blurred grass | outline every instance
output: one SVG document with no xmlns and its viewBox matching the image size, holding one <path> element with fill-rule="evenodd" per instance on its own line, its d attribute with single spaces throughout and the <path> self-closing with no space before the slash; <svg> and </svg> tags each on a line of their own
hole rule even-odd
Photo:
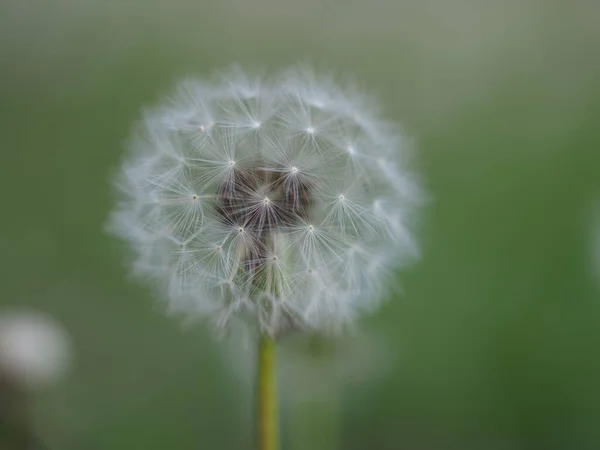
<svg viewBox="0 0 600 450">
<path fill-rule="evenodd" d="M 342 448 L 483 449 L 595 449 L 600 441 L 600 357 L 600 295 L 588 265 L 591 238 L 587 218 L 600 192 L 600 113 L 599 6 L 593 2 L 506 1 L 489 4 L 472 0 L 443 1 L 295 3 L 229 0 L 218 4 L 138 2 L 9 2 L 0 6 L 0 55 L 4 64 L 0 90 L 2 220 L 0 224 L 1 274 L 0 305 L 28 304 L 54 314 L 70 330 L 78 350 L 73 372 L 66 382 L 38 399 L 40 422 L 51 448 L 130 449 L 252 448 L 251 391 L 241 387 L 217 353 L 223 351 L 202 326 L 183 333 L 180 324 L 164 317 L 147 289 L 127 279 L 123 247 L 102 233 L 102 226 L 113 202 L 107 178 L 118 162 L 130 129 L 142 105 L 154 103 L 182 75 L 204 76 L 234 60 L 253 68 L 277 69 L 300 60 L 354 76 L 367 91 L 376 93 L 389 117 L 400 122 L 415 142 L 415 161 L 431 197 L 418 229 L 424 260 L 400 276 L 405 291 L 364 324 L 384 331 L 397 354 L 391 374 L 345 392 Z"/>
</svg>

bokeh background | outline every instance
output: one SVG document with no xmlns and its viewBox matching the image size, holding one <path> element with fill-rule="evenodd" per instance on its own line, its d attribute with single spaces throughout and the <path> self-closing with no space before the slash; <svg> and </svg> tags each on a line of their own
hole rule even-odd
<svg viewBox="0 0 600 450">
<path fill-rule="evenodd" d="M 334 341 L 280 347 L 283 449 L 596 449 L 600 448 L 600 163 L 600 3 L 595 0 L 343 0 L 97 1 L 91 0 L 7 0 L 0 5 L 0 314 L 7 307 L 26 307 L 52 315 L 67 331 L 74 345 L 70 370 L 60 383 L 35 392 L 31 399 L 36 432 L 47 450 L 253 449 L 252 347 L 217 340 L 204 326 L 188 328 L 165 316 L 149 289 L 127 278 L 126 248 L 102 232 L 114 199 L 107 179 L 119 162 L 125 140 L 143 105 L 153 104 L 185 75 L 205 76 L 236 61 L 247 68 L 274 71 L 302 60 L 356 79 L 360 87 L 376 95 L 388 117 L 400 123 L 415 144 L 414 163 L 430 196 L 417 231 L 423 258 L 399 276 L 403 287 L 378 313 L 361 321 L 357 335 Z M 10 427 L 0 429 L 0 448 L 8 447 Z"/>
</svg>

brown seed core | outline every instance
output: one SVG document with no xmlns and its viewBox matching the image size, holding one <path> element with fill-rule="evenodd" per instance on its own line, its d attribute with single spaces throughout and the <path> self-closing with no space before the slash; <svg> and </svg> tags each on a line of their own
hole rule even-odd
<svg viewBox="0 0 600 450">
<path fill-rule="evenodd" d="M 269 171 L 262 170 L 250 171 L 235 167 L 232 172 L 232 176 L 218 188 L 216 197 L 217 201 L 216 210 L 223 223 L 238 227 L 239 233 L 244 232 L 247 239 L 250 239 L 249 251 L 242 266 L 247 267 L 252 271 L 258 267 L 257 261 L 265 261 L 269 251 L 269 238 L 273 231 L 286 227 L 297 225 L 308 219 L 308 210 L 311 204 L 310 192 L 311 186 L 295 177 L 292 183 L 284 177 L 285 169 Z"/>
</svg>

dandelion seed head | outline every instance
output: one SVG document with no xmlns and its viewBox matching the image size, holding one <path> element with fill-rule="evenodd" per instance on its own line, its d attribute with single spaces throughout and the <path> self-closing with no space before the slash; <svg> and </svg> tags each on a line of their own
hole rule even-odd
<svg viewBox="0 0 600 450">
<path fill-rule="evenodd" d="M 2 309 L 0 313 L 0 375 L 9 377 L 10 381 L 17 383 L 22 387 L 31 389 L 45 386 L 57 381 L 65 374 L 71 355 L 71 343 L 70 338 L 64 328 L 51 317 L 38 311 L 17 309 Z"/>
<path fill-rule="evenodd" d="M 109 230 L 129 243 L 134 253 L 133 272 L 157 284 L 171 311 L 190 316 L 209 318 L 218 326 L 225 326 L 238 318 L 258 325 L 260 331 L 274 335 L 288 327 L 303 327 L 321 330 L 339 327 L 380 303 L 390 268 L 412 258 L 416 252 L 409 226 L 420 191 L 402 161 L 406 149 L 395 128 L 381 119 L 366 99 L 351 89 L 343 89 L 305 69 L 288 71 L 273 79 L 254 79 L 236 68 L 212 82 L 186 80 L 163 105 L 146 112 L 129 148 L 116 183 L 120 201 L 111 216 Z"/>
</svg>

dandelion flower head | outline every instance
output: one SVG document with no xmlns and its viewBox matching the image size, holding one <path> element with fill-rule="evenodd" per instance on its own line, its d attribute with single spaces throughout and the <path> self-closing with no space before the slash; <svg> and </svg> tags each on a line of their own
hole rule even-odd
<svg viewBox="0 0 600 450">
<path fill-rule="evenodd" d="M 110 230 L 126 240 L 135 251 L 134 273 L 156 282 L 171 310 L 192 317 L 210 318 L 221 327 L 235 318 L 245 318 L 258 325 L 261 331 L 272 335 L 289 326 L 326 329 L 352 321 L 360 312 L 373 308 L 381 298 L 389 269 L 416 254 L 407 226 L 419 191 L 404 165 L 405 146 L 396 128 L 381 120 L 368 101 L 353 89 L 338 88 L 330 78 L 319 78 L 306 69 L 294 69 L 271 79 L 252 78 L 235 68 L 209 82 L 190 80 L 182 82 L 165 104 L 145 112 L 117 178 L 120 201 L 110 220 Z"/>
<path fill-rule="evenodd" d="M 71 354 L 71 344 L 69 336 L 62 326 L 51 317 L 35 310 L 17 309 L 0 309 L 0 378 L 6 377 L 23 388 L 32 389 L 43 387 L 58 381 L 64 376 L 68 367 Z"/>
</svg>

